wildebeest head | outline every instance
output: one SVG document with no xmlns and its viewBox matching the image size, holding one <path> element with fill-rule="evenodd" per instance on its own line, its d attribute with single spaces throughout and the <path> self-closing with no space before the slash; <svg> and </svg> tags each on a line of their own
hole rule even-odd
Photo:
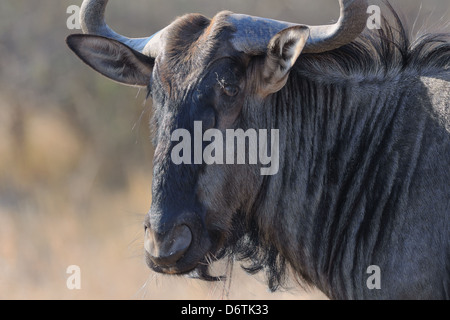
<svg viewBox="0 0 450 320">
<path fill-rule="evenodd" d="M 108 0 L 88 1 L 83 2 L 81 14 L 84 35 L 70 35 L 67 40 L 68 45 L 83 61 L 102 74 L 118 82 L 129 85 L 147 87 L 154 102 L 155 150 L 151 209 L 145 220 L 145 245 L 147 262 L 154 271 L 171 274 L 182 274 L 197 270 L 201 278 L 210 279 L 204 265 L 209 253 L 218 256 L 236 238 L 237 226 L 245 225 L 245 218 L 237 215 L 250 211 L 263 180 L 259 172 L 259 165 L 207 165 L 194 159 L 178 165 L 173 162 L 172 154 L 181 137 L 174 139 L 173 134 L 178 128 L 194 137 L 197 133 L 195 123 L 202 123 L 200 135 L 213 128 L 224 132 L 228 129 L 239 128 L 271 129 L 261 127 L 254 119 L 269 97 L 284 87 L 291 69 L 301 53 L 320 53 L 338 48 L 354 40 L 362 31 L 366 22 L 366 0 L 340 0 L 341 16 L 336 24 L 328 26 L 307 26 L 221 11 L 212 20 L 198 14 L 189 14 L 179 18 L 162 30 L 148 38 L 130 39 L 114 33 L 104 22 L 104 11 Z M 193 141 L 192 149 L 198 148 Z M 204 149 L 205 145 L 201 143 L 199 148 Z"/>
</svg>

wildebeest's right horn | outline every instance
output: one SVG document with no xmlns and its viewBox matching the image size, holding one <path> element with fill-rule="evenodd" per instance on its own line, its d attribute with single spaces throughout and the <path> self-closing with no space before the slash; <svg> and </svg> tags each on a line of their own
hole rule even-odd
<svg viewBox="0 0 450 320">
<path fill-rule="evenodd" d="M 161 35 L 163 30 L 147 38 L 128 38 L 119 34 L 114 31 L 105 23 L 104 16 L 106 5 L 107 7 L 108 0 L 84 0 L 80 12 L 81 26 L 84 33 L 102 36 L 116 40 L 132 48 L 133 49 L 153 58 L 157 56 L 160 51 L 161 45 Z"/>
<path fill-rule="evenodd" d="M 367 23 L 367 0 L 339 0 L 340 6 L 340 17 L 337 23 L 333 25 L 317 26 L 310 26 L 310 37 L 306 45 L 304 52 L 307 53 L 318 53 L 332 50 L 348 44 L 361 34 Z"/>
<path fill-rule="evenodd" d="M 349 43 L 359 36 L 366 26 L 367 18 L 367 0 L 339 0 L 340 6 L 340 17 L 337 23 L 332 25 L 316 26 L 308 26 L 310 30 L 310 36 L 302 53 L 319 53 L 333 50 Z M 275 34 L 286 28 L 299 24 L 268 19 L 239 14 L 232 14 L 229 21 L 234 25 L 236 32 L 233 41 L 233 46 L 239 51 L 256 54 L 260 54 L 265 52 L 270 41 Z"/>
</svg>

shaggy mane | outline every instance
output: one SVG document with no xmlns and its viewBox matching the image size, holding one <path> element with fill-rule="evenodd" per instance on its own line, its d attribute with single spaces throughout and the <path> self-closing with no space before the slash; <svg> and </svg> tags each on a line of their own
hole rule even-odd
<svg viewBox="0 0 450 320">
<path fill-rule="evenodd" d="M 386 3 L 391 19 L 383 18 L 382 28 L 378 30 L 367 30 L 357 39 L 351 43 L 333 51 L 320 54 L 307 54 L 301 55 L 293 71 L 300 77 L 307 78 L 318 83 L 328 83 L 348 81 L 353 82 L 381 81 L 398 78 L 405 75 L 418 76 L 448 75 L 450 64 L 450 34 L 443 33 L 423 35 L 412 41 L 408 35 L 409 31 L 397 13 L 390 4 Z M 242 268 L 249 273 L 253 274 L 263 270 L 266 274 L 269 288 L 273 291 L 286 286 L 290 269 L 286 260 L 274 245 L 263 241 L 258 227 L 258 203 L 264 203 L 264 192 L 260 192 L 260 198 L 256 200 L 251 213 L 247 212 L 246 221 L 236 218 L 234 222 L 233 238 L 229 240 L 228 245 L 219 253 L 219 257 L 230 256 L 239 261 L 243 262 Z M 295 273 L 295 277 L 302 286 L 312 282 L 303 275 Z M 262 190 L 266 189 L 266 183 L 263 183 Z M 237 217 L 246 216 L 238 213 Z"/>
<path fill-rule="evenodd" d="M 365 32 L 353 42 L 338 49 L 321 54 L 305 54 L 300 57 L 297 69 L 302 75 L 324 82 L 333 82 L 345 79 L 352 81 L 374 81 L 397 77 L 398 75 L 405 74 L 428 76 L 448 71 L 450 67 L 450 33 L 426 34 L 411 40 L 410 31 L 406 24 L 389 2 L 384 2 L 389 12 L 389 18 L 385 15 L 383 16 L 381 30 L 370 30 L 366 28 Z"/>
</svg>

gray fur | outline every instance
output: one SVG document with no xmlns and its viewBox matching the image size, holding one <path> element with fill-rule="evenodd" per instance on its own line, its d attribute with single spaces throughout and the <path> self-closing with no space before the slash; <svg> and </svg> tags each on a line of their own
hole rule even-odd
<svg viewBox="0 0 450 320">
<path fill-rule="evenodd" d="M 179 18 L 164 30 L 164 50 L 154 59 L 145 59 L 114 41 L 103 38 L 70 37 L 67 43 L 87 63 L 115 80 L 130 79 L 129 72 L 113 74 L 104 71 L 131 68 L 132 79 L 141 79 L 148 68 L 153 70 L 148 88 L 156 109 L 153 120 L 155 152 L 151 210 L 145 219 L 147 263 L 154 271 L 171 274 L 195 274 L 205 280 L 218 280 L 209 274 L 208 258 L 229 256 L 241 261 L 248 272 L 266 271 L 269 289 L 275 290 L 286 284 L 288 269 L 304 285 L 316 286 L 332 299 L 415 299 L 450 298 L 450 43 L 448 34 L 426 35 L 412 42 L 394 10 L 388 5 L 393 19 L 377 32 L 367 31 L 353 42 L 326 53 L 301 53 L 292 69 L 277 77 L 276 66 L 287 66 L 290 41 L 275 41 L 267 54 L 255 55 L 236 50 L 230 44 L 237 30 L 230 22 L 230 12 L 222 12 L 211 20 L 194 14 Z M 204 128 L 280 129 L 280 170 L 275 176 L 260 176 L 260 165 L 174 165 L 169 156 L 175 144 L 170 133 L 180 128 L 193 132 L 193 121 L 202 121 Z M 90 50 L 79 50 L 90 43 L 120 54 L 121 60 L 106 59 L 100 64 Z M 378 265 L 381 271 L 381 289 L 369 289 L 366 283 L 368 267 Z M 239 94 L 228 98 L 224 89 L 227 85 L 239 89 Z M 266 91 L 267 84 L 277 80 L 285 85 Z"/>
</svg>

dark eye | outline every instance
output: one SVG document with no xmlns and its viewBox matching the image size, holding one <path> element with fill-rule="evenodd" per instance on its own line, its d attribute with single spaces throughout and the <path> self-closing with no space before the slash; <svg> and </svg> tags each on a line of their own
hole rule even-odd
<svg viewBox="0 0 450 320">
<path fill-rule="evenodd" d="M 231 97 L 235 97 L 239 92 L 239 87 L 234 85 L 226 85 L 223 87 L 223 91 L 227 96 Z"/>
</svg>

